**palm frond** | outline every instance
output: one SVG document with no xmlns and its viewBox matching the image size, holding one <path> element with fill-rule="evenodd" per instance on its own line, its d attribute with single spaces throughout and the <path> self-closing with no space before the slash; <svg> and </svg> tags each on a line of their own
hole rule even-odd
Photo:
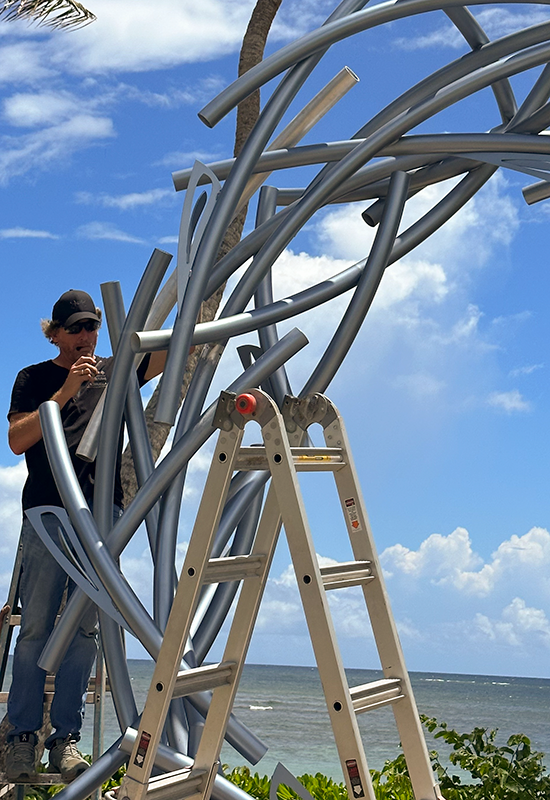
<svg viewBox="0 0 550 800">
<path fill-rule="evenodd" d="M 8 20 L 24 19 L 35 22 L 40 25 L 55 28 L 77 28 L 88 24 L 96 19 L 95 15 L 81 4 L 72 0 L 0 0 L 0 20 Z"/>
</svg>

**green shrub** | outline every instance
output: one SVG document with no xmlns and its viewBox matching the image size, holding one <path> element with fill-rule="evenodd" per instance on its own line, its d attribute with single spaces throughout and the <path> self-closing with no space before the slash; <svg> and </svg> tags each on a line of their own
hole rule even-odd
<svg viewBox="0 0 550 800">
<path fill-rule="evenodd" d="M 461 734 L 435 719 L 422 716 L 422 721 L 429 731 L 453 748 L 449 758 L 450 764 L 469 774 L 471 778 L 464 783 L 462 776 L 450 774 L 448 768 L 442 764 L 437 751 L 429 753 L 445 800 L 550 800 L 550 778 L 543 763 L 544 754 L 532 750 L 529 738 L 524 734 L 515 734 L 509 737 L 505 745 L 496 745 L 497 730 L 477 727 L 469 733 Z M 415 800 L 404 756 L 400 754 L 394 759 L 386 762 L 381 770 L 371 770 L 371 774 L 376 800 Z M 315 776 L 305 774 L 297 778 L 316 800 L 349 800 L 344 783 L 338 784 L 318 772 Z M 258 800 L 269 800 L 270 781 L 267 776 L 252 775 L 247 767 L 239 767 L 224 776 Z M 277 796 L 281 800 L 293 800 L 298 796 L 288 788 L 280 785 Z"/>
<path fill-rule="evenodd" d="M 515 734 L 509 737 L 505 746 L 496 746 L 495 741 L 498 731 L 477 727 L 470 733 L 460 734 L 432 718 L 423 717 L 422 721 L 436 739 L 441 739 L 453 748 L 448 760 L 471 775 L 474 782 L 463 785 L 459 776 L 449 774 L 447 769 L 442 765 L 436 752 L 431 754 L 443 795 L 446 800 L 519 800 L 548 800 L 550 796 L 550 778 L 543 763 L 543 753 L 532 750 L 529 738 L 523 734 Z"/>
<path fill-rule="evenodd" d="M 469 733 L 461 734 L 433 718 L 422 717 L 423 723 L 432 734 L 452 748 L 449 757 L 450 765 L 458 767 L 470 776 L 470 780 L 463 782 L 463 776 L 450 774 L 448 767 L 443 765 L 436 751 L 429 753 L 445 800 L 550 800 L 550 778 L 543 763 L 543 754 L 532 750 L 529 738 L 524 734 L 515 734 L 509 737 L 505 745 L 496 745 L 497 730 L 476 727 Z M 376 800 L 414 800 L 404 755 L 400 754 L 394 759 L 386 762 L 381 770 L 371 770 L 371 774 Z M 252 774 L 247 766 L 230 769 L 224 765 L 225 777 L 257 800 L 269 800 L 270 779 L 257 773 Z M 349 800 L 345 784 L 336 782 L 321 773 L 300 775 L 298 779 L 316 800 Z M 48 800 L 61 790 L 62 786 L 29 787 L 24 794 L 28 800 Z M 124 766 L 102 786 L 104 792 L 119 785 L 125 773 Z M 295 800 L 298 796 L 289 788 L 281 784 L 277 792 L 277 800 Z"/>
</svg>

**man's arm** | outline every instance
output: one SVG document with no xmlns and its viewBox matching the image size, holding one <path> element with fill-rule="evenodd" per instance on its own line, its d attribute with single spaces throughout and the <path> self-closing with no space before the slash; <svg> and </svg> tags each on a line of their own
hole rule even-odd
<svg viewBox="0 0 550 800">
<path fill-rule="evenodd" d="M 42 434 L 39 417 L 39 411 L 12 413 L 9 418 L 8 442 L 11 449 L 16 455 L 22 455 L 42 438 Z M 68 376 L 63 385 L 50 399 L 58 403 L 61 410 L 78 392 L 83 383 L 94 378 L 97 373 L 93 357 L 83 356 L 70 368 Z"/>
<path fill-rule="evenodd" d="M 145 381 L 148 381 L 162 373 L 164 371 L 167 355 L 167 351 L 165 350 L 149 353 L 149 362 L 147 370 L 144 376 Z M 189 350 L 189 356 L 195 351 L 195 345 L 192 345 Z"/>
</svg>

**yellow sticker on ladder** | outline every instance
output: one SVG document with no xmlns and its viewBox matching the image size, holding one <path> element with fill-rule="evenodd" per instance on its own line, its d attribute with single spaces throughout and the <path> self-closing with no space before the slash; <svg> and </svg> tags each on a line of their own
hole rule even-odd
<svg viewBox="0 0 550 800">
<path fill-rule="evenodd" d="M 354 531 L 358 531 L 362 530 L 361 522 L 360 522 L 357 510 L 357 506 L 354 498 L 348 498 L 350 499 L 345 499 L 344 503 L 350 526 Z"/>
</svg>

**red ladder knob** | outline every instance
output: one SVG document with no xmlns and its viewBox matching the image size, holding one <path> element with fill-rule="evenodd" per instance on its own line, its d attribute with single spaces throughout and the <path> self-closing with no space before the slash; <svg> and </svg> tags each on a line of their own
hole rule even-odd
<svg viewBox="0 0 550 800">
<path fill-rule="evenodd" d="M 256 410 L 257 404 L 256 398 L 252 394 L 244 393 L 237 396 L 236 401 L 236 409 L 243 415 L 252 414 Z"/>
</svg>

